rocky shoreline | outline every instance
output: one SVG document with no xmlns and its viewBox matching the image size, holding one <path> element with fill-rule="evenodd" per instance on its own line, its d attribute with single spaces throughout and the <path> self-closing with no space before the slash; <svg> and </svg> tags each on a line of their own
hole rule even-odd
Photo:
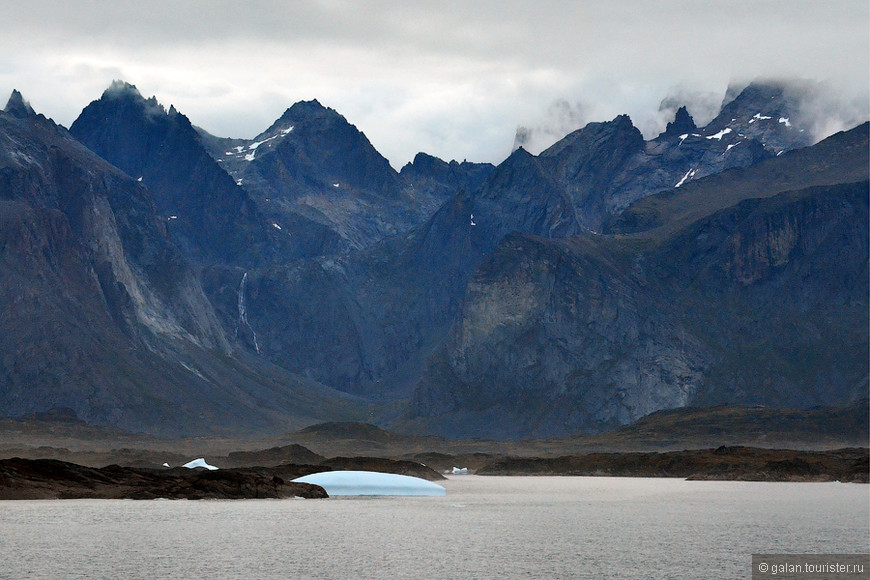
<svg viewBox="0 0 870 580">
<path fill-rule="evenodd" d="M 320 486 L 291 482 L 293 478 L 303 475 L 298 469 L 260 468 L 221 470 L 189 469 L 181 467 L 163 470 L 112 465 L 100 468 L 93 468 L 56 460 L 46 459 L 31 460 L 18 458 L 0 460 L 0 500 L 23 499 L 213 499 L 312 498 L 329 497 Z"/>
<path fill-rule="evenodd" d="M 832 481 L 866 483 L 870 480 L 870 462 L 867 448 L 848 448 L 826 451 L 777 450 L 737 446 L 729 447 L 723 446 L 716 449 L 639 453 L 594 453 L 547 458 L 535 457 L 510 457 L 497 460 L 476 471 L 477 475 L 549 475 L 582 476 L 659 477 L 672 477 L 693 480 L 775 481 L 807 482 L 812 481 Z"/>
<path fill-rule="evenodd" d="M 97 468 L 51 459 L 25 459 L 17 458 L 0 459 L 0 500 L 25 499 L 234 499 L 327 498 L 326 490 L 316 485 L 292 482 L 296 478 L 320 472 L 338 470 L 364 470 L 415 476 L 430 480 L 445 479 L 441 475 L 417 462 L 365 457 L 349 458 L 337 457 L 320 464 L 287 464 L 270 467 L 242 467 L 212 470 L 200 468 L 147 468 L 113 465 Z"/>
<path fill-rule="evenodd" d="M 0 459 L 0 500 L 27 499 L 193 499 L 326 498 L 328 493 L 319 486 L 293 482 L 295 478 L 319 472 L 337 470 L 363 470 L 414 476 L 433 481 L 444 479 L 436 470 L 415 461 L 370 457 L 335 457 L 315 464 L 289 463 L 267 467 L 236 467 L 225 469 L 151 468 L 111 465 L 104 467 L 90 467 L 54 459 L 25 459 L 17 458 Z M 520 476 L 525 475 L 650 477 L 669 477 L 698 480 L 794 482 L 814 482 L 833 481 L 863 483 L 870 481 L 870 459 L 867 448 L 846 448 L 828 451 L 775 450 L 737 446 L 672 452 L 592 453 L 554 457 L 493 457 L 474 471 L 478 475 Z M 449 462 L 452 456 L 444 455 L 438 459 Z M 293 453 L 303 454 L 298 447 Z"/>
</svg>

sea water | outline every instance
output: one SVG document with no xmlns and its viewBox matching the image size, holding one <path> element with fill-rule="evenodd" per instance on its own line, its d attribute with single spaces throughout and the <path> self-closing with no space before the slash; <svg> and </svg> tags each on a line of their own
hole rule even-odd
<svg viewBox="0 0 870 580">
<path fill-rule="evenodd" d="M 147 501 L 113 500 L 0 501 L 0 578 L 499 578 L 748 578 L 752 553 L 867 553 L 870 542 L 870 496 L 867 485 L 832 483 L 691 482 L 675 479 L 640 478 L 455 476 L 445 482 L 446 497 L 334 498 L 323 500 Z"/>
</svg>

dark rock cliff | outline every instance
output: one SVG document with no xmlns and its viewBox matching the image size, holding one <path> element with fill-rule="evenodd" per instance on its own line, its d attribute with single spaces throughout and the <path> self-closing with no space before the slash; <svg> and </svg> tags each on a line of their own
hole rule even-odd
<svg viewBox="0 0 870 580">
<path fill-rule="evenodd" d="M 86 107 L 70 128 L 71 134 L 99 155 L 145 185 L 153 192 L 157 208 L 171 233 L 189 257 L 205 263 L 256 264 L 273 259 L 280 253 L 292 251 L 290 241 L 269 226 L 245 190 L 239 187 L 211 158 L 201 144 L 198 135 L 186 117 L 172 108 L 167 112 L 154 98 L 146 99 L 131 85 L 117 81 L 99 98 Z"/>
<path fill-rule="evenodd" d="M 773 160 L 751 180 L 746 173 L 742 199 L 735 194 L 726 204 L 716 193 L 725 177 L 702 180 L 684 197 L 687 207 L 700 208 L 690 200 L 714 198 L 725 207 L 682 217 L 669 229 L 659 228 L 632 236 L 579 236 L 566 241 L 509 235 L 482 263 L 467 286 L 460 314 L 442 348 L 431 356 L 416 391 L 410 428 L 453 435 L 546 436 L 579 430 L 598 431 L 629 423 L 654 410 L 688 405 L 733 402 L 798 407 L 844 404 L 866 396 L 868 375 L 866 320 L 868 316 L 868 199 L 867 164 L 855 165 L 855 156 L 830 157 L 831 142 L 815 146 L 819 159 L 811 163 L 812 149 L 802 154 L 801 170 L 787 158 Z M 773 175 L 788 169 L 793 184 L 829 180 L 830 184 L 785 192 Z M 866 126 L 836 138 L 866 155 Z M 838 184 L 838 177 L 863 173 L 865 181 Z"/>
<path fill-rule="evenodd" d="M 51 121 L 11 103 L 10 112 L 0 112 L 0 197 L 0 315 L 5 332 L 0 334 L 0 411 L 9 417 L 67 407 L 87 422 L 164 433 L 233 429 L 236 420 L 250 429 L 307 424 L 316 416 L 332 418 L 351 402 L 335 392 L 282 371 L 236 358 L 193 269 L 174 242 L 148 188 L 102 160 Z"/>
</svg>

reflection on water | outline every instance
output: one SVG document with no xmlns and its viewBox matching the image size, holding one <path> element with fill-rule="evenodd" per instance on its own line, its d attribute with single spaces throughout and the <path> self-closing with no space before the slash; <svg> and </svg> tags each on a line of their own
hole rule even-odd
<svg viewBox="0 0 870 580">
<path fill-rule="evenodd" d="M 337 498 L 326 500 L 151 501 L 78 500 L 0 502 L 0 578 L 427 578 L 457 576 L 472 578 L 626 578 L 748 578 L 751 553 L 866 553 L 870 541 L 867 485 L 830 483 L 689 482 L 673 479 L 561 477 L 491 477 L 457 476 L 446 482 L 447 497 L 405 498 Z"/>
</svg>

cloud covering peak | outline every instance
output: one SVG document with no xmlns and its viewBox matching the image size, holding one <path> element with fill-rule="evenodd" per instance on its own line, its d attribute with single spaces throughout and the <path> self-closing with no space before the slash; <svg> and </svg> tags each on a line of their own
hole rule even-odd
<svg viewBox="0 0 870 580">
<path fill-rule="evenodd" d="M 678 106 L 685 105 L 700 126 L 721 104 L 730 83 L 762 77 L 796 77 L 827 83 L 834 102 L 818 106 L 820 111 L 847 107 L 866 113 L 870 71 L 870 8 L 865 0 L 766 2 L 731 0 L 703 3 L 687 0 L 540 2 L 484 0 L 472 3 L 449 0 L 436 5 L 420 0 L 369 2 L 322 0 L 317 2 L 252 4 L 224 0 L 177 2 L 154 0 L 147 3 L 95 1 L 84 4 L 45 0 L 6 3 L 0 27 L 0 91 L 21 88 L 39 110 L 66 125 L 114 79 L 124 78 L 189 115 L 192 121 L 216 135 L 252 137 L 271 124 L 293 102 L 316 97 L 357 125 L 397 168 L 422 150 L 440 157 L 498 162 L 508 156 L 519 126 L 542 144 L 588 122 L 606 120 L 626 112 L 648 138 L 664 128 Z"/>
</svg>

